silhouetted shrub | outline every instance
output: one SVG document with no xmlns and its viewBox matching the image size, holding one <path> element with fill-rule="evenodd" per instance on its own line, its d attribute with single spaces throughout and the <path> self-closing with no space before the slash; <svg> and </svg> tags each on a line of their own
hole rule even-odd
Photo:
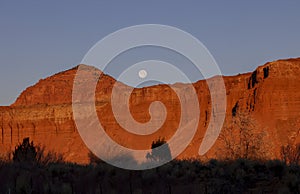
<svg viewBox="0 0 300 194">
<path fill-rule="evenodd" d="M 155 193 L 169 193 L 173 194 L 178 193 L 279 193 L 300 193 L 300 169 L 299 165 L 287 165 L 280 161 L 273 160 L 264 162 L 244 159 L 229 161 L 211 160 L 205 164 L 197 160 L 175 160 L 157 168 L 143 171 L 131 171 L 117 168 L 101 162 L 97 165 L 81 165 L 66 163 L 52 163 L 42 166 L 35 166 L 25 167 L 20 163 L 3 163 L 0 169 L 0 193 L 43 193 L 47 194 L 58 193 Z"/>
<path fill-rule="evenodd" d="M 50 163 L 62 163 L 64 160 L 63 156 L 64 155 L 49 151 L 47 153 L 44 146 L 36 146 L 37 155 L 36 157 L 37 163 L 41 164 L 42 165 L 46 165 Z"/>
<path fill-rule="evenodd" d="M 17 162 L 2 161 L 0 168 L 0 193 L 43 193 L 47 194 L 72 193 L 164 193 L 172 194 L 181 193 L 286 193 L 300 193 L 300 166 L 296 164 L 287 164 L 281 161 L 276 160 L 262 161 L 241 158 L 236 160 L 219 160 L 213 159 L 205 163 L 195 159 L 189 160 L 173 160 L 158 168 L 141 171 L 130 171 L 114 167 L 103 162 L 100 162 L 95 165 L 82 165 L 60 162 L 53 163 L 48 161 L 43 165 L 24 165 L 24 160 Z M 15 148 L 26 151 L 25 147 L 34 147 L 38 157 L 38 146 L 34 146 L 28 139 Z M 166 145 L 160 143 L 156 144 L 154 140 L 153 145 Z M 158 142 L 165 142 L 161 138 Z"/>
</svg>

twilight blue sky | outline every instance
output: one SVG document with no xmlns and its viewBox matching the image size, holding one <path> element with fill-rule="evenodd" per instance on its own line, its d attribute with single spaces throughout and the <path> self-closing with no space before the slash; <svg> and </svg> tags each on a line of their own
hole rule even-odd
<svg viewBox="0 0 300 194">
<path fill-rule="evenodd" d="M 55 73 L 72 67 L 78 64 L 89 49 L 98 41 L 110 33 L 122 28 L 134 25 L 152 23 L 170 25 L 188 32 L 200 40 L 207 47 L 218 63 L 223 74 L 230 75 L 252 71 L 258 66 L 266 62 L 282 58 L 300 57 L 300 1 L 293 0 L 287 1 L 268 0 L 262 1 L 143 1 L 77 1 L 73 0 L 51 1 L 0 1 L 0 60 L 1 68 L 0 75 L 1 79 L 0 86 L 0 105 L 10 105 L 22 91 L 39 80 Z M 110 68 L 107 73 L 114 75 L 119 75 L 119 64 Z"/>
</svg>

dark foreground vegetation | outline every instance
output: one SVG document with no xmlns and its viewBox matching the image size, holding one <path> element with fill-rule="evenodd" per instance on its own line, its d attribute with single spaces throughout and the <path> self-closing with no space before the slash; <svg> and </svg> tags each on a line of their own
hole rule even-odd
<svg viewBox="0 0 300 194">
<path fill-rule="evenodd" d="M 241 160 L 221 162 L 222 161 L 212 160 L 204 164 L 200 162 L 191 160 L 185 161 L 174 161 L 155 169 L 140 171 L 130 171 L 116 168 L 104 163 L 83 166 L 74 164 L 64 163 L 51 163 L 44 165 L 14 162 L 1 162 L 0 171 L 0 193 L 87 193 L 169 193 L 167 194 L 184 193 L 300 193 L 300 169 L 299 165 L 287 165 L 280 161 L 268 161 L 264 162 Z"/>
<path fill-rule="evenodd" d="M 56 154 L 50 153 L 45 154 L 44 149 L 29 142 L 29 139 L 24 139 L 23 143 L 17 146 L 13 154 L 12 160 L 6 160 L 2 159 L 0 162 L 0 193 L 42 193 L 46 194 L 59 193 L 90 194 L 97 193 L 101 194 L 112 193 L 128 194 L 137 193 L 167 194 L 204 193 L 300 193 L 300 170 L 299 161 L 295 162 L 287 159 L 281 161 L 277 160 L 266 161 L 245 159 L 225 160 L 222 161 L 214 160 L 204 163 L 197 160 L 193 160 L 173 161 L 155 169 L 140 171 L 131 171 L 117 168 L 100 161 L 91 156 L 91 164 L 87 165 L 80 165 L 63 162 L 62 157 Z"/>
</svg>

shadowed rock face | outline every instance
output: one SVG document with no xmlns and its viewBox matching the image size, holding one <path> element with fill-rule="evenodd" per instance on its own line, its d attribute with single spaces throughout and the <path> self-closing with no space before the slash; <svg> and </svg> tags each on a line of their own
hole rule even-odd
<svg viewBox="0 0 300 194">
<path fill-rule="evenodd" d="M 72 109 L 72 95 L 73 81 L 78 67 L 56 74 L 48 78 L 40 80 L 37 84 L 26 89 L 18 98 L 15 103 L 8 107 L 0 107 L 0 123 L 1 127 L 0 140 L 0 153 L 8 152 L 25 137 L 29 137 L 37 144 L 45 145 L 47 149 L 63 154 L 66 160 L 79 163 L 88 163 L 88 150 L 81 138 L 74 123 Z M 272 147 L 268 150 L 270 158 L 278 158 L 280 147 L 288 143 L 300 143 L 300 91 L 298 90 L 300 81 L 300 58 L 295 59 L 281 60 L 267 63 L 257 68 L 254 72 L 233 76 L 223 77 L 225 82 L 227 102 L 226 120 L 224 126 L 231 122 L 234 116 L 239 112 L 249 113 L 256 121 L 257 126 L 255 130 L 259 132 L 263 130 L 266 135 L 264 141 Z M 121 83 L 117 83 L 114 79 L 106 75 L 102 75 L 98 83 L 95 96 L 97 113 L 100 121 L 106 132 L 113 140 L 124 146 L 135 149 L 149 149 L 153 140 L 163 137 L 169 140 L 174 134 L 179 124 L 182 109 L 188 112 L 189 107 L 181 107 L 176 93 L 167 85 L 160 85 L 137 89 L 134 89 L 130 97 L 130 109 L 132 116 L 136 121 L 145 122 L 150 121 L 149 108 L 150 102 L 161 101 L 165 105 L 167 112 L 166 120 L 160 129 L 152 134 L 143 136 L 133 134 L 121 128 L 113 115 L 110 101 L 113 86 L 115 82 L 121 90 L 127 91 L 132 88 Z M 210 121 L 217 112 L 212 112 L 210 95 L 206 81 L 199 81 L 193 84 L 198 96 L 200 108 L 200 117 L 198 129 L 191 143 L 179 157 L 184 158 L 197 157 L 200 144 Z M 216 151 L 223 147 L 219 139 L 209 152 L 201 158 L 211 158 L 216 157 Z M 187 87 L 184 83 L 172 85 L 182 91 Z M 190 100 L 188 90 L 185 95 L 186 101 Z M 97 70 L 87 67 L 87 72 Z"/>
</svg>

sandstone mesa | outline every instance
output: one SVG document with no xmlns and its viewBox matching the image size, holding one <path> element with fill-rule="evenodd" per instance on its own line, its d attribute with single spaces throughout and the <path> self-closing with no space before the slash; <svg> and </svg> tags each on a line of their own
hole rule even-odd
<svg viewBox="0 0 300 194">
<path fill-rule="evenodd" d="M 84 164 L 89 162 L 88 155 L 89 151 L 80 137 L 73 119 L 72 106 L 72 95 L 73 81 L 78 67 L 62 72 L 41 80 L 36 84 L 24 90 L 12 106 L 0 107 L 1 125 L 0 144 L 0 153 L 4 154 L 14 149 L 15 145 L 22 141 L 23 137 L 29 137 L 37 144 L 43 145 L 49 150 L 63 154 L 66 161 Z M 300 81 L 300 58 L 291 59 L 269 62 L 250 73 L 241 74 L 234 76 L 223 76 L 226 89 L 227 107 L 225 123 L 230 123 L 234 116 L 233 111 L 248 112 L 255 120 L 257 124 L 256 130 L 266 132 L 264 141 L 270 143 L 271 147 L 268 151 L 271 158 L 279 158 L 280 147 L 289 143 L 295 144 L 300 142 L 300 91 L 298 90 Z M 124 91 L 130 89 L 130 87 L 116 81 L 108 75 L 102 75 L 95 93 L 97 114 L 108 135 L 115 141 L 124 146 L 136 149 L 149 149 L 153 140 L 160 137 L 171 138 L 177 128 L 180 117 L 180 104 L 174 91 L 167 85 L 159 85 L 142 88 L 135 88 L 130 97 L 130 105 L 133 118 L 140 122 L 147 122 L 150 118 L 148 111 L 150 103 L 157 100 L 164 103 L 168 112 L 165 123 L 158 131 L 150 135 L 142 136 L 132 134 L 120 127 L 113 115 L 110 102 L 110 96 L 115 83 Z M 198 129 L 192 141 L 179 158 L 185 158 L 198 157 L 198 150 L 208 125 L 213 114 L 218 114 L 212 112 L 210 94 L 205 80 L 201 80 L 193 84 L 198 96 L 200 108 L 200 117 Z M 221 145 L 218 139 L 216 143 L 206 155 L 199 158 L 216 158 L 216 152 Z M 185 84 L 176 84 L 178 88 L 184 90 Z M 186 93 L 186 100 L 190 95 Z"/>
</svg>

